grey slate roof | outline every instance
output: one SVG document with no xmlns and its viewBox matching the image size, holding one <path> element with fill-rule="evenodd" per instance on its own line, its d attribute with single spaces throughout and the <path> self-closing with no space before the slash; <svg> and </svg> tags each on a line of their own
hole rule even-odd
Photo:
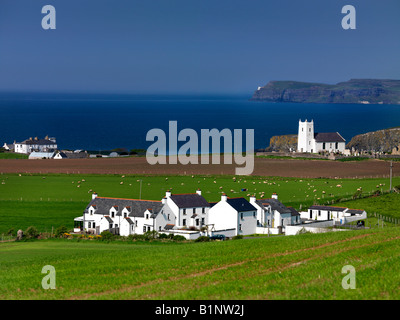
<svg viewBox="0 0 400 320">
<path fill-rule="evenodd" d="M 351 215 L 357 214 L 361 214 L 365 211 L 364 210 L 354 209 L 349 209 L 348 208 L 347 213 L 353 214 Z"/>
<path fill-rule="evenodd" d="M 256 211 L 257 209 L 244 198 L 228 198 L 227 201 L 227 203 L 237 211 L 239 212 L 252 211 Z"/>
<path fill-rule="evenodd" d="M 58 144 L 53 141 L 46 139 L 27 139 L 20 143 L 20 144 L 33 145 L 56 145 Z"/>
<path fill-rule="evenodd" d="M 345 139 L 337 132 L 333 132 L 329 133 L 316 133 L 314 134 L 314 138 L 316 142 L 345 142 Z"/>
<path fill-rule="evenodd" d="M 314 210 L 322 210 L 335 211 L 339 211 L 341 212 L 346 210 L 348 208 L 342 207 L 327 206 L 317 205 L 313 205 L 309 207 L 309 209 Z"/>
<path fill-rule="evenodd" d="M 291 216 L 300 216 L 299 212 L 295 209 L 292 207 L 288 207 L 288 208 L 291 212 Z"/>
<path fill-rule="evenodd" d="M 204 207 L 210 207 L 210 205 L 203 196 L 200 195 L 196 193 L 192 194 L 172 194 L 170 197 L 173 202 L 180 208 L 185 208 Z"/>
<path fill-rule="evenodd" d="M 109 216 L 105 216 L 106 220 L 110 223 L 113 223 L 113 221 Z"/>
<path fill-rule="evenodd" d="M 271 207 L 272 210 L 275 210 L 282 214 L 292 213 L 291 210 L 281 203 L 278 199 L 268 198 L 266 199 L 261 199 L 257 200 L 257 203 L 262 205 L 268 203 Z"/>
<path fill-rule="evenodd" d="M 126 218 L 125 218 L 130 225 L 134 224 L 134 222 L 128 217 Z"/>
<path fill-rule="evenodd" d="M 114 206 L 117 210 L 117 215 L 121 216 L 122 210 L 126 207 L 130 207 L 129 217 L 144 217 L 144 212 L 148 209 L 152 209 L 153 214 L 151 215 L 156 215 L 161 209 L 163 205 L 161 201 L 138 200 L 134 199 L 108 198 L 104 197 L 97 197 L 89 203 L 84 212 L 87 213 L 90 206 L 96 206 L 95 214 L 109 215 L 109 210 Z"/>
</svg>

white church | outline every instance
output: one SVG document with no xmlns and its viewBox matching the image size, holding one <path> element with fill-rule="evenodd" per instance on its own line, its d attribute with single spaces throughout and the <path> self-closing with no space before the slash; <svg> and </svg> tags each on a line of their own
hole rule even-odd
<svg viewBox="0 0 400 320">
<path fill-rule="evenodd" d="M 299 152 L 313 153 L 324 152 L 343 153 L 345 150 L 345 140 L 338 132 L 318 133 L 314 133 L 314 123 L 312 119 L 309 123 L 306 119 L 304 123 L 299 119 L 298 139 L 297 150 Z"/>
</svg>

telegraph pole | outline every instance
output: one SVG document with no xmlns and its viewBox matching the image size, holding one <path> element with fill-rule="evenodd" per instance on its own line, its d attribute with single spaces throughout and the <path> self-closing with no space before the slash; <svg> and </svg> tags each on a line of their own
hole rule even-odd
<svg viewBox="0 0 400 320">
<path fill-rule="evenodd" d="M 390 190 L 389 190 L 391 194 L 392 190 L 392 173 L 393 163 L 394 162 L 390 161 Z"/>
</svg>

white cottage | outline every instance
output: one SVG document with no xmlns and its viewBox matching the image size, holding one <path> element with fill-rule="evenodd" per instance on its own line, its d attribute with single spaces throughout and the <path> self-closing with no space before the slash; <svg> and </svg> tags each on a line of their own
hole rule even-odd
<svg viewBox="0 0 400 320">
<path fill-rule="evenodd" d="M 256 233 L 257 221 L 257 209 L 249 202 L 243 198 L 228 198 L 226 194 L 222 194 L 220 202 L 216 203 L 211 203 L 211 207 L 209 212 L 208 223 L 212 231 L 216 231 L 230 229 L 234 229 L 234 235 L 247 235 Z"/>
<path fill-rule="evenodd" d="M 278 199 L 278 195 L 274 193 L 271 198 L 258 199 L 257 201 L 255 197 L 250 197 L 250 203 L 257 208 L 257 223 L 259 227 L 271 227 L 275 228 L 280 227 L 284 227 L 288 225 L 293 225 L 301 223 L 300 215 L 295 209 L 291 207 L 287 207 L 281 203 Z"/>
<path fill-rule="evenodd" d="M 56 140 L 55 138 L 49 138 L 47 135 L 44 139 L 40 139 L 36 137 L 34 138 L 30 138 L 22 142 L 16 143 L 14 144 L 15 152 L 18 153 L 28 154 L 34 151 L 41 152 L 46 152 L 53 151 L 57 149 L 57 145 Z"/>
<path fill-rule="evenodd" d="M 142 234 L 148 231 L 164 229 L 167 222 L 164 217 L 163 212 L 163 203 L 159 201 L 128 199 L 99 197 L 94 193 L 91 201 L 86 208 L 82 216 L 74 219 L 74 232 L 79 232 L 85 230 L 90 233 L 97 234 L 107 230 L 113 233 L 126 236 L 130 234 Z"/>
<path fill-rule="evenodd" d="M 164 205 L 163 210 L 164 217 L 169 225 L 168 229 L 179 229 L 192 227 L 198 229 L 208 224 L 208 216 L 210 205 L 207 201 L 201 194 L 201 190 L 197 189 L 196 193 L 188 194 L 173 194 L 168 190 L 163 200 Z"/>
<path fill-rule="evenodd" d="M 319 205 L 314 205 L 309 207 L 308 211 L 302 214 L 302 218 L 309 221 L 312 220 L 322 221 L 333 220 L 338 223 L 343 224 L 347 222 L 364 219 L 368 216 L 364 210 L 354 209 L 350 209 L 346 207 L 327 206 Z"/>
</svg>

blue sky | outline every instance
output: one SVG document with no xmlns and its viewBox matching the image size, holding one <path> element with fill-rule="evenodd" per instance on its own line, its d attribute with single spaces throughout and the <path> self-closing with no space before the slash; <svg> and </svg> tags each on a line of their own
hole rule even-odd
<svg viewBox="0 0 400 320">
<path fill-rule="evenodd" d="M 400 0 L 377 1 L 373 0 L 241 0 L 204 0 L 200 1 L 184 0 L 128 0 L 83 0 L 0 0 L 0 91 L 109 93 L 251 93 L 258 87 L 272 80 L 292 80 L 331 83 L 335 83 L 353 78 L 375 78 L 400 79 Z M 341 26 L 342 17 L 341 8 L 348 4 L 355 6 L 357 13 L 357 30 L 343 30 Z M 41 26 L 42 15 L 41 10 L 46 3 L 56 7 L 56 30 L 43 30 Z"/>
</svg>

